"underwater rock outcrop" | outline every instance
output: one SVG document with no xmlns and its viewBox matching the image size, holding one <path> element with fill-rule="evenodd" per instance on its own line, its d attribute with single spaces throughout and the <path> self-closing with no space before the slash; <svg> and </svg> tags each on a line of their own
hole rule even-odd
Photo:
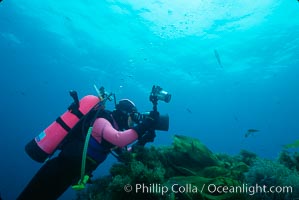
<svg viewBox="0 0 299 200">
<path fill-rule="evenodd" d="M 299 178 L 298 173 L 295 168 L 291 169 L 287 166 L 276 161 L 267 161 L 250 152 L 243 150 L 236 156 L 232 156 L 225 154 L 216 154 L 209 150 L 206 146 L 196 139 L 180 135 L 176 135 L 171 146 L 157 148 L 153 147 L 148 148 L 140 147 L 129 153 L 124 153 L 121 157 L 122 162 L 114 164 L 110 170 L 110 175 L 95 180 L 94 183 L 88 186 L 87 190 L 78 193 L 77 199 L 102 200 L 142 199 L 155 200 L 218 200 L 241 199 L 293 199 L 299 197 Z M 252 195 L 248 189 L 249 186 L 254 186 L 257 184 L 277 184 L 286 184 L 293 185 L 297 192 L 273 194 L 261 193 Z"/>
</svg>

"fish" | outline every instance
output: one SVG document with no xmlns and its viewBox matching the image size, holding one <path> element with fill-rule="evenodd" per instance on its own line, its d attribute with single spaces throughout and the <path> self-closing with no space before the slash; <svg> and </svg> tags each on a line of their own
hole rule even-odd
<svg viewBox="0 0 299 200">
<path fill-rule="evenodd" d="M 244 136 L 246 138 L 253 134 L 254 133 L 259 132 L 259 130 L 255 129 L 248 129 Z"/>
<path fill-rule="evenodd" d="M 220 67 L 223 68 L 223 66 L 218 52 L 215 48 L 214 50 L 214 54 Z"/>
<path fill-rule="evenodd" d="M 234 114 L 233 116 L 235 121 L 239 121 L 238 117 Z"/>
<path fill-rule="evenodd" d="M 192 114 L 192 111 L 188 108 L 186 108 L 186 111 L 191 114 Z"/>
</svg>

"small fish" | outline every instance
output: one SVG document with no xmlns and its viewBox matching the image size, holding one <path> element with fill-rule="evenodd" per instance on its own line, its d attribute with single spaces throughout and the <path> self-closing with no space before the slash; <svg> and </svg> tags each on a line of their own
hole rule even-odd
<svg viewBox="0 0 299 200">
<path fill-rule="evenodd" d="M 222 65 L 220 57 L 218 52 L 215 48 L 214 50 L 214 54 L 220 67 L 223 68 L 223 65 Z"/>
<path fill-rule="evenodd" d="M 248 137 L 254 133 L 259 132 L 259 130 L 255 129 L 248 129 L 244 136 L 245 137 L 247 138 Z"/>
<path fill-rule="evenodd" d="M 190 113 L 191 115 L 192 113 L 192 111 L 188 108 L 186 108 L 186 111 Z"/>
<path fill-rule="evenodd" d="M 233 116 L 235 121 L 239 121 L 238 117 L 234 114 Z"/>
</svg>

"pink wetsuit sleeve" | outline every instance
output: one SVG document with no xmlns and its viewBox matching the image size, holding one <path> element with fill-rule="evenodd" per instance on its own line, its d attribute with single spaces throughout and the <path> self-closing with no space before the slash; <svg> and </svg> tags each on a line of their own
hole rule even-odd
<svg viewBox="0 0 299 200">
<path fill-rule="evenodd" d="M 135 141 L 138 137 L 138 136 L 135 130 L 131 129 L 130 129 L 123 131 L 118 131 L 112 127 L 112 126 L 109 121 L 103 118 L 97 118 L 93 124 L 92 135 L 100 144 L 103 138 L 107 141 L 119 147 L 123 147 Z"/>
</svg>

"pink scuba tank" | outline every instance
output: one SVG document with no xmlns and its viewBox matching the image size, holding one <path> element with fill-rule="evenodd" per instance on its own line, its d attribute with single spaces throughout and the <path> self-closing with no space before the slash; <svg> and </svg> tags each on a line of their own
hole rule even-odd
<svg viewBox="0 0 299 200">
<path fill-rule="evenodd" d="M 85 116 L 94 106 L 100 102 L 100 99 L 96 96 L 92 95 L 88 95 L 84 97 L 79 101 L 79 107 L 75 110 L 69 109 L 59 117 L 51 124 L 37 136 L 26 145 L 25 149 L 28 155 L 34 160 L 38 162 L 43 162 L 50 156 L 54 153 L 58 146 L 67 135 L 72 128 L 79 122 L 81 118 Z"/>
</svg>

